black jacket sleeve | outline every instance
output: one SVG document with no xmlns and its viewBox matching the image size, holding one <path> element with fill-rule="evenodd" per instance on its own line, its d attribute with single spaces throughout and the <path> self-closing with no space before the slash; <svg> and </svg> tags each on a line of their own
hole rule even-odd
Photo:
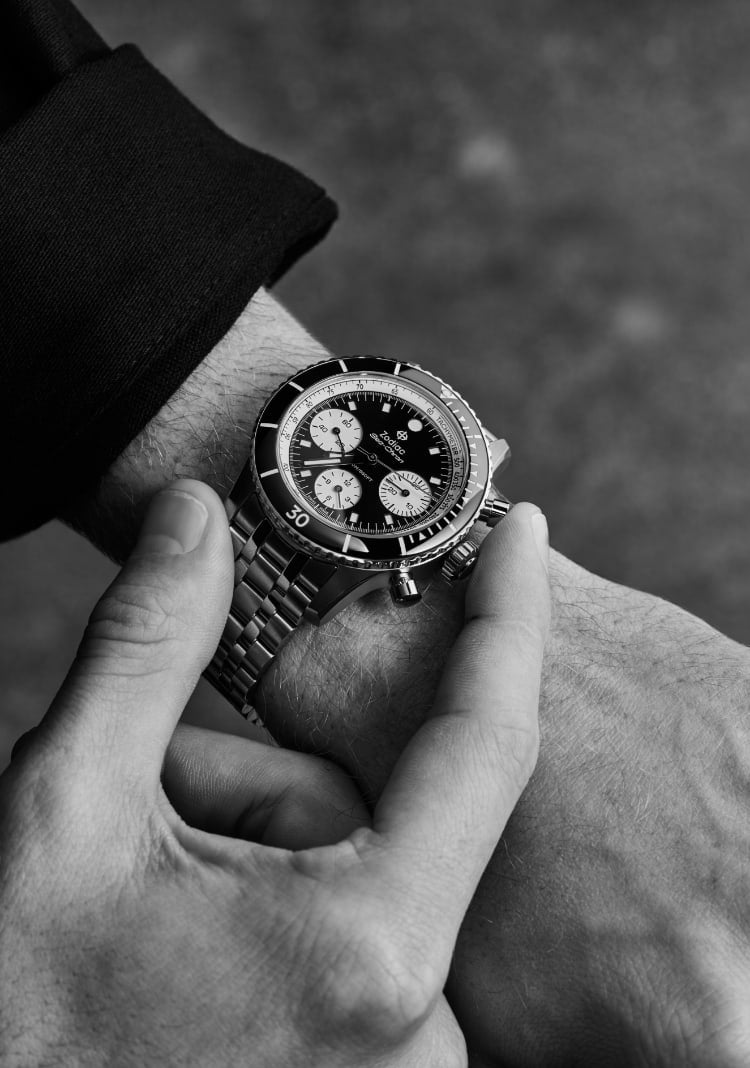
<svg viewBox="0 0 750 1068">
<path fill-rule="evenodd" d="M 335 207 L 319 187 L 287 166 L 226 136 L 198 111 L 129 44 L 111 51 L 67 0 L 0 0 L 0 429 L 7 487 L 0 513 L 0 539 L 21 534 L 55 515 L 67 499 L 93 483 L 231 326 L 253 293 L 263 284 L 270 284 L 302 253 L 322 237 L 335 218 Z"/>
</svg>

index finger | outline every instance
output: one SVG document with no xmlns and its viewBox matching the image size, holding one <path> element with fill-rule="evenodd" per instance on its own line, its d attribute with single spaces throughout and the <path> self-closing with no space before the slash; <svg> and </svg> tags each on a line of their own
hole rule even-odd
<svg viewBox="0 0 750 1068">
<path fill-rule="evenodd" d="M 440 683 L 433 711 L 402 754 L 376 808 L 374 818 L 375 873 L 386 881 L 394 905 L 393 889 L 408 912 L 410 901 L 419 914 L 413 917 L 418 930 L 425 930 L 429 944 L 424 950 L 434 962 L 439 953 L 447 968 L 461 923 L 482 874 L 533 769 L 538 749 L 538 706 L 543 652 L 551 615 L 546 558 L 546 521 L 535 505 L 518 505 L 485 541 L 466 598 L 465 625 L 451 651 Z"/>
</svg>

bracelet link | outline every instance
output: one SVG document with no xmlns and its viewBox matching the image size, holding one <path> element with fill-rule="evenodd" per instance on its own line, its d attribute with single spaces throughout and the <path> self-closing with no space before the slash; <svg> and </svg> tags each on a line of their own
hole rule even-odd
<svg viewBox="0 0 750 1068">
<path fill-rule="evenodd" d="M 262 514 L 256 495 L 252 493 L 230 516 L 230 529 L 235 559 L 235 587 L 232 605 L 219 645 L 204 675 L 245 717 L 252 713 L 254 721 L 261 722 L 250 706 L 253 691 L 262 673 L 302 620 L 316 594 L 333 569 L 314 560 L 290 546 Z"/>
</svg>

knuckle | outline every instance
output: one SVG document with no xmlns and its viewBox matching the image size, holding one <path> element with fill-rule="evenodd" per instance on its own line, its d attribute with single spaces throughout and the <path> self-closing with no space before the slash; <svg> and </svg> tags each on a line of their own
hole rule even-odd
<svg viewBox="0 0 750 1068">
<path fill-rule="evenodd" d="M 463 638 L 473 660 L 490 669 L 495 665 L 499 656 L 506 663 L 514 666 L 513 674 L 529 685 L 540 679 L 547 633 L 542 626 L 531 620 L 514 618 L 506 619 L 495 616 L 482 618 L 472 617 L 465 626 Z"/>
<path fill-rule="evenodd" d="M 541 666 L 541 653 L 545 644 L 545 633 L 543 629 L 536 621 L 528 619 L 506 619 L 494 621 L 492 625 L 495 632 L 493 636 L 496 647 L 503 647 L 511 651 L 512 655 L 516 658 L 530 671 L 539 671 Z"/>
<path fill-rule="evenodd" d="M 525 785 L 535 768 L 539 751 L 539 730 L 536 722 L 526 722 L 521 726 L 510 723 L 505 725 L 501 731 L 494 739 L 494 753 L 490 750 L 490 758 L 506 769 L 513 781 L 521 787 Z"/>
<path fill-rule="evenodd" d="M 540 739 L 538 718 L 529 716 L 522 699 L 514 700 L 513 695 L 504 694 L 501 712 L 498 717 L 478 723 L 469 708 L 458 708 L 456 718 L 459 730 L 453 745 L 457 743 L 469 753 L 476 766 L 480 781 L 485 781 L 487 771 L 495 778 L 499 770 L 520 792 L 526 784 L 535 768 L 539 753 Z"/>
<path fill-rule="evenodd" d="M 502 784 L 502 801 L 504 808 L 515 806 L 526 787 L 535 768 L 539 751 L 538 734 L 524 728 L 504 725 L 498 730 L 486 731 L 474 736 L 471 742 L 471 761 L 475 770 L 476 783 L 484 783 L 491 780 Z M 510 814 L 508 808 L 505 819 Z"/>
<path fill-rule="evenodd" d="M 166 587 L 153 581 L 147 584 L 119 583 L 100 600 L 90 618 L 79 653 L 79 659 L 94 660 L 114 656 L 121 668 L 126 674 L 128 661 L 141 661 L 145 655 L 153 656 L 162 653 L 166 656 L 178 637 L 180 621 L 174 597 Z"/>
<path fill-rule="evenodd" d="M 331 950 L 323 955 L 326 961 L 321 980 L 317 985 L 317 1018 L 325 1021 L 326 1028 L 342 1037 L 376 1049 L 389 1048 L 403 1042 L 423 1024 L 433 1011 L 443 985 L 442 980 L 428 962 L 409 952 L 404 940 L 382 919 L 362 924 L 362 903 L 352 910 L 352 922 L 342 932 L 341 911 L 333 924 L 328 925 L 326 941 Z"/>
</svg>

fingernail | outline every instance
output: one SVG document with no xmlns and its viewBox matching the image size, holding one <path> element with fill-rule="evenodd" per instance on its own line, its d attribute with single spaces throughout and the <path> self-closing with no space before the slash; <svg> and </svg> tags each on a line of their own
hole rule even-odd
<svg viewBox="0 0 750 1068">
<path fill-rule="evenodd" d="M 549 545 L 548 524 L 545 515 L 540 511 L 531 516 L 532 531 L 537 548 L 546 572 L 549 567 Z"/>
<path fill-rule="evenodd" d="M 143 524 L 137 546 L 137 551 L 173 555 L 183 554 L 193 550 L 200 544 L 208 519 L 208 511 L 203 502 L 185 491 L 168 489 L 159 492 L 154 498 L 149 507 Z"/>
</svg>

